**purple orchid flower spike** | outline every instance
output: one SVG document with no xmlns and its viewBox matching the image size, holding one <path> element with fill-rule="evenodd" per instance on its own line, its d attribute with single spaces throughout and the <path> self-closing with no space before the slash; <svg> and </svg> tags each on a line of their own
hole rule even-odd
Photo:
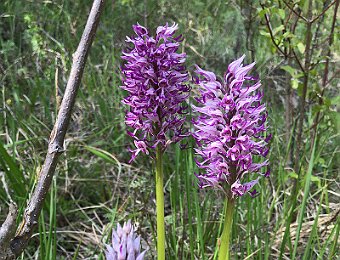
<svg viewBox="0 0 340 260">
<path fill-rule="evenodd" d="M 125 120 L 126 125 L 134 129 L 129 135 L 133 137 L 136 149 L 131 149 L 132 155 L 131 161 L 133 161 L 139 153 L 149 154 L 153 156 L 155 147 L 160 145 L 164 151 L 166 146 L 171 143 L 179 141 L 188 135 L 183 127 L 187 107 L 184 104 L 189 95 L 190 87 L 184 83 L 188 80 L 188 74 L 184 65 L 186 58 L 186 53 L 177 53 L 180 46 L 180 37 L 173 37 L 178 27 L 177 24 L 161 26 L 157 28 L 155 37 L 150 36 L 148 30 L 139 24 L 133 26 L 136 37 L 132 38 L 127 37 L 126 41 L 133 44 L 133 47 L 123 53 L 122 57 L 127 63 L 122 67 L 123 81 L 121 88 L 127 91 L 129 95 L 121 102 L 129 107 Z"/>
<path fill-rule="evenodd" d="M 106 245 L 106 249 L 105 253 L 106 257 L 106 260 L 143 260 L 145 256 L 146 250 L 140 253 L 140 236 L 136 235 L 133 225 L 131 224 L 131 220 L 130 220 L 124 224 L 122 228 L 118 223 L 116 230 L 112 229 L 112 245 Z"/>
<path fill-rule="evenodd" d="M 260 82 L 251 83 L 256 79 L 248 75 L 249 71 L 254 67 L 255 63 L 245 66 L 242 65 L 245 55 L 230 64 L 224 78 L 223 83 L 218 80 L 213 72 L 205 71 L 197 66 L 198 82 L 200 89 L 200 96 L 196 98 L 198 106 L 193 105 L 193 109 L 199 116 L 193 120 L 195 131 L 193 135 L 199 147 L 195 150 L 197 155 L 201 160 L 195 159 L 199 168 L 205 170 L 205 174 L 195 174 L 199 180 L 200 187 L 215 187 L 223 190 L 231 198 L 242 196 L 247 193 L 254 197 L 258 193 L 252 189 L 258 182 L 260 176 L 269 177 L 269 170 L 261 174 L 261 170 L 268 165 L 268 160 L 264 159 L 262 163 L 254 163 L 254 156 L 266 157 L 269 150 L 267 146 L 270 139 L 270 135 L 266 137 L 265 133 L 267 129 L 265 125 L 267 114 L 265 105 L 261 103 L 263 94 L 259 92 Z M 250 182 L 243 182 L 247 175 L 252 179 Z"/>
</svg>

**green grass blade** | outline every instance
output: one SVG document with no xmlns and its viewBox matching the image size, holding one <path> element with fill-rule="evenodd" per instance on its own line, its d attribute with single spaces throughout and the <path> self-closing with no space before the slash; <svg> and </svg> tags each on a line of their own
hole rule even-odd
<svg viewBox="0 0 340 260">
<path fill-rule="evenodd" d="M 95 155 L 103 159 L 108 162 L 113 164 L 117 164 L 119 173 L 120 175 L 122 168 L 121 164 L 119 161 L 114 155 L 102 149 L 90 146 L 85 146 L 85 149 L 89 151 Z"/>
<path fill-rule="evenodd" d="M 201 251 L 201 255 L 200 259 L 204 260 L 205 258 L 204 242 L 203 225 L 204 225 L 202 220 L 201 213 L 200 200 L 199 202 L 197 191 L 194 189 L 192 189 L 194 194 L 193 195 L 193 202 L 195 206 L 195 211 L 197 223 L 197 236 L 199 243 L 198 242 L 199 248 L 200 253 Z"/>
<path fill-rule="evenodd" d="M 194 233 L 192 219 L 192 206 L 191 208 L 192 202 L 192 180 L 191 175 L 193 172 L 193 167 L 192 154 L 189 152 L 187 152 L 187 162 L 186 160 L 187 166 L 187 170 L 185 180 L 186 201 L 187 205 L 188 219 L 189 236 L 190 252 L 190 259 L 194 259 L 195 254 L 194 245 Z"/>
<path fill-rule="evenodd" d="M 318 209 L 313 225 L 312 230 L 308 239 L 308 241 L 304 251 L 304 254 L 302 260 L 306 260 L 310 259 L 310 252 L 313 240 L 315 235 L 317 235 L 317 228 L 319 216 L 320 212 L 321 212 L 323 200 L 325 192 L 327 186 L 326 185 L 323 191 L 320 199 L 320 203 Z"/>
<path fill-rule="evenodd" d="M 311 156 L 308 167 L 305 184 L 304 191 L 304 195 L 300 212 L 298 219 L 298 226 L 296 235 L 295 239 L 294 248 L 293 252 L 292 259 L 295 259 L 297 251 L 298 241 L 299 243 L 300 234 L 303 222 L 304 215 L 305 211 L 311 183 L 312 172 L 314 165 L 314 161 L 316 146 L 317 140 L 315 136 L 315 141 L 313 145 Z"/>
<path fill-rule="evenodd" d="M 5 173 L 9 181 L 10 186 L 14 191 L 16 196 L 22 197 L 23 199 L 26 195 L 25 181 L 23 173 L 19 168 L 13 158 L 9 155 L 4 147 L 3 143 L 0 140 L 0 164 L 4 170 Z"/>
<path fill-rule="evenodd" d="M 335 225 L 336 229 L 336 233 L 334 237 L 332 246 L 330 252 L 329 256 L 329 260 L 334 259 L 334 258 L 336 254 L 339 249 L 338 238 L 339 238 L 340 228 L 340 218 L 339 216 Z"/>
<path fill-rule="evenodd" d="M 332 239 L 337 245 L 338 235 L 339 237 L 340 223 L 340 219 L 339 217 L 336 224 L 333 228 L 324 244 L 320 251 L 320 252 L 317 259 L 320 260 L 326 259 L 324 257 L 324 255 L 326 251 L 329 247 L 329 245 L 331 242 Z"/>
</svg>

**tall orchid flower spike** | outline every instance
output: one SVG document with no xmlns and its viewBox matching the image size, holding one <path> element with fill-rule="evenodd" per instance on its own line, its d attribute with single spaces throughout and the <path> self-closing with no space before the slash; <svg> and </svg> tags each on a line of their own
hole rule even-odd
<svg viewBox="0 0 340 260">
<path fill-rule="evenodd" d="M 129 111 L 126 114 L 125 121 L 126 125 L 133 129 L 129 134 L 135 139 L 135 149 L 131 150 L 132 154 L 131 162 L 133 161 L 139 153 L 149 154 L 154 155 L 154 151 L 158 145 L 163 152 L 169 143 L 177 142 L 187 135 L 184 130 L 183 126 L 185 119 L 182 114 L 186 114 L 187 106 L 184 104 L 189 95 L 190 87 L 184 83 L 188 80 L 188 74 L 184 65 L 186 58 L 186 53 L 177 53 L 180 46 L 181 36 L 174 37 L 174 34 L 178 28 L 177 24 L 161 26 L 157 28 L 155 37 L 150 36 L 147 29 L 138 24 L 133 26 L 134 32 L 138 35 L 134 38 L 127 37 L 127 42 L 133 44 L 133 47 L 124 52 L 122 57 L 127 63 L 122 67 L 123 81 L 121 88 L 127 91 L 129 95 L 122 102 L 130 107 Z"/>
<path fill-rule="evenodd" d="M 118 223 L 116 231 L 114 228 L 112 231 L 112 245 L 107 245 L 105 253 L 106 257 L 106 260 L 143 260 L 145 256 L 146 251 L 140 252 L 141 247 L 140 242 L 140 236 L 136 236 L 135 230 L 130 220 L 124 224 L 122 228 Z"/>
<path fill-rule="evenodd" d="M 261 83 L 253 77 L 248 75 L 249 71 L 254 67 L 255 63 L 246 66 L 242 65 L 245 55 L 229 65 L 223 81 L 217 80 L 214 73 L 205 71 L 198 67 L 196 71 L 198 75 L 196 82 L 199 87 L 200 95 L 196 99 L 198 105 L 192 108 L 198 115 L 193 121 L 195 129 L 193 135 L 199 148 L 195 149 L 197 155 L 196 162 L 198 167 L 205 171 L 200 174 L 196 174 L 201 188 L 212 187 L 222 190 L 226 194 L 227 202 L 227 211 L 220 252 L 220 259 L 228 259 L 229 241 L 230 230 L 235 199 L 248 193 L 254 197 L 258 193 L 253 188 L 258 182 L 260 177 L 269 175 L 269 168 L 263 173 L 263 168 L 268 168 L 268 161 L 266 157 L 268 153 L 268 143 L 270 136 L 266 136 L 266 125 L 267 115 L 266 108 L 262 101 L 263 94 L 259 90 Z M 255 157 L 263 157 L 262 162 L 255 162 Z"/>
<path fill-rule="evenodd" d="M 181 36 L 173 36 L 178 28 L 177 24 L 161 26 L 157 28 L 155 37 L 150 36 L 148 30 L 144 27 L 138 24 L 133 26 L 136 36 L 132 38 L 128 37 L 126 41 L 134 46 L 124 51 L 122 57 L 126 62 L 122 68 L 123 80 L 123 86 L 120 87 L 128 92 L 128 96 L 121 102 L 129 107 L 129 111 L 126 113 L 125 124 L 133 130 L 127 133 L 134 138 L 135 149 L 131 149 L 132 156 L 130 162 L 134 160 L 138 154 L 145 154 L 155 159 L 156 173 L 157 241 L 158 259 L 165 260 L 165 238 L 164 215 L 163 175 L 162 156 L 165 150 L 170 143 L 176 143 L 188 135 L 183 126 L 187 107 L 185 103 L 190 91 L 190 87 L 184 83 L 188 80 L 188 74 L 184 65 L 186 58 L 186 53 L 177 53 L 180 46 Z"/>
</svg>

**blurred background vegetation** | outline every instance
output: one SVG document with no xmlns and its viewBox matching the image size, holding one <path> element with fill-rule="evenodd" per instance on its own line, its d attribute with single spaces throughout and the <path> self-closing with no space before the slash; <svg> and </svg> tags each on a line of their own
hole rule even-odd
<svg viewBox="0 0 340 260">
<path fill-rule="evenodd" d="M 172 0 L 167 1 L 143 0 L 119 0 L 107 2 L 88 60 L 65 144 L 67 149 L 61 159 L 40 219 L 39 227 L 21 259 L 102 259 L 103 243 L 109 243 L 111 227 L 131 217 L 143 238 L 144 247 L 150 247 L 148 259 L 155 259 L 155 232 L 154 179 L 149 158 L 140 156 L 135 164 L 128 164 L 131 139 L 127 137 L 123 119 L 125 110 L 120 101 L 124 94 L 120 89 L 121 52 L 126 48 L 124 37 L 133 35 L 132 25 L 138 22 L 154 32 L 157 26 L 175 22 L 179 24 L 179 32 L 185 36 L 181 51 L 188 53 L 188 69 L 192 73 L 195 63 L 222 76 L 231 61 L 245 54 L 247 63 L 257 61 L 255 73 L 262 81 L 265 100 L 269 113 L 270 131 L 273 135 L 270 155 L 272 174 L 270 178 L 261 181 L 260 196 L 255 199 L 245 197 L 238 201 L 238 211 L 234 219 L 237 229 L 233 234 L 233 259 L 309 259 L 336 259 L 339 255 L 339 142 L 340 116 L 336 106 L 339 102 L 339 22 L 335 19 L 340 1 L 320 0 L 272 1 L 232 0 L 228 1 Z M 35 183 L 46 152 L 48 140 L 66 84 L 74 52 L 81 36 L 92 2 L 88 0 L 79 1 L 1 0 L 0 5 L 0 200 L 0 224 L 5 219 L 9 202 L 14 199 L 22 212 Z M 222 195 L 210 190 L 199 190 L 195 184 L 192 148 L 187 149 L 170 148 L 166 158 L 166 212 L 168 259 L 214 259 L 216 240 L 221 229 L 220 215 L 223 211 Z"/>
</svg>

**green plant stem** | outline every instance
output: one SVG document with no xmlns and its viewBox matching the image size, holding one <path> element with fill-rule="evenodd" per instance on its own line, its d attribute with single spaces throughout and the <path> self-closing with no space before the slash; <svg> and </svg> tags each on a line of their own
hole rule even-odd
<svg viewBox="0 0 340 260">
<path fill-rule="evenodd" d="M 221 238 L 221 243 L 219 255 L 219 260 L 229 260 L 229 247 L 231 234 L 233 215 L 234 207 L 235 203 L 234 199 L 230 198 L 227 198 L 227 206 L 226 210 L 224 226 Z"/>
<path fill-rule="evenodd" d="M 164 204 L 163 181 L 163 173 L 162 150 L 160 146 L 157 146 L 156 151 L 156 203 L 157 225 L 157 252 L 158 260 L 165 260 L 165 234 L 164 213 Z"/>
</svg>

